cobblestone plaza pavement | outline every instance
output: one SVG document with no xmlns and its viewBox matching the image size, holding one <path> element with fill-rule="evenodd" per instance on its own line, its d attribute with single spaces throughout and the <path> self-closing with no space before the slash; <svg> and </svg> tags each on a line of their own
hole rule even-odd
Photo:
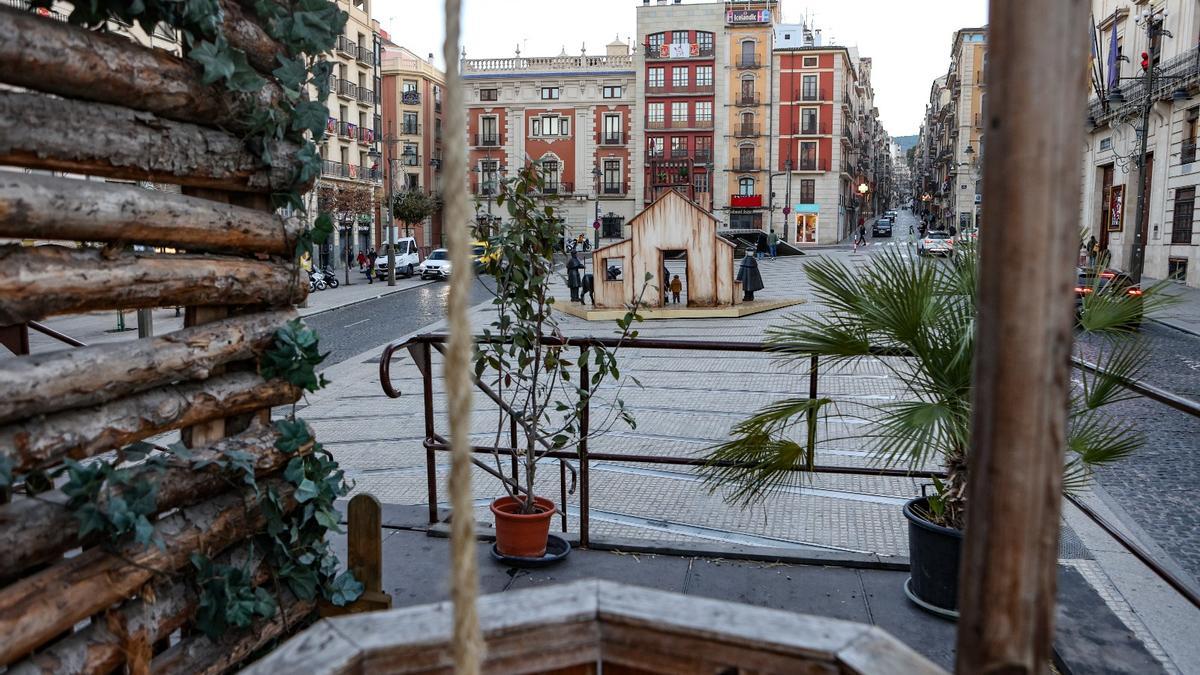
<svg viewBox="0 0 1200 675">
<path fill-rule="evenodd" d="M 900 564 L 907 563 L 907 524 L 900 510 L 904 501 L 920 493 L 922 480 L 831 474 L 806 475 L 793 486 L 749 509 L 726 503 L 722 492 L 711 493 L 690 467 L 611 461 L 592 461 L 590 477 L 591 539 L 710 549 L 714 546 L 769 548 L 785 554 L 860 557 L 863 553 Z M 607 382 L 599 396 L 610 399 L 619 394 L 638 422 L 634 431 L 619 423 L 590 440 L 590 452 L 698 457 L 727 437 L 731 426 L 761 406 L 787 396 L 804 396 L 808 389 L 808 364 L 781 363 L 764 353 L 628 350 L 619 355 L 623 382 Z M 324 371 L 333 384 L 309 398 L 303 414 L 355 482 L 355 490 L 369 492 L 387 504 L 427 505 L 421 376 L 406 351 L 396 354 L 391 376 L 402 397 L 388 400 L 382 393 L 377 372 L 381 346 Z M 1113 545 L 1093 555 L 1098 534 L 1068 513 L 1059 557 L 1078 570 L 1171 673 L 1190 670 L 1179 663 L 1200 664 L 1200 653 L 1178 621 L 1197 612 L 1146 590 L 1163 586 L 1151 576 L 1121 573 L 1120 580 L 1104 564 L 1125 564 L 1127 555 Z M 758 298 L 801 297 L 805 304 L 737 319 L 673 319 L 641 323 L 640 338 L 759 341 L 767 327 L 794 313 L 820 313 L 804 277 L 803 264 L 816 256 L 835 257 L 853 266 L 865 265 L 871 254 L 831 248 L 809 256 L 763 261 L 760 266 L 766 286 Z M 855 467 L 871 464 L 869 454 L 858 436 L 874 405 L 889 402 L 902 391 L 900 383 L 879 360 L 864 360 L 851 367 L 820 367 L 818 394 L 836 399 L 844 418 L 819 428 L 818 464 Z M 488 503 L 504 492 L 495 479 L 478 469 L 474 476 L 476 518 L 484 528 L 492 526 Z M 489 445 L 495 441 L 495 407 L 477 393 L 472 426 L 474 442 Z M 560 314 L 563 332 L 570 336 L 612 336 L 617 328 L 612 322 L 588 322 Z M 539 464 L 540 492 L 559 502 L 561 469 L 553 460 Z M 437 431 L 448 433 L 439 359 L 434 352 L 434 404 Z M 448 455 L 437 455 L 439 505 L 445 508 Z M 579 490 L 567 498 L 568 530 L 578 532 Z M 472 310 L 477 327 L 488 321 L 488 304 Z M 603 417 L 604 404 L 593 402 L 593 421 Z M 873 243 L 872 249 L 907 245 L 902 241 Z M 444 325 L 436 323 L 420 332 L 440 332 Z M 1173 611 L 1156 614 L 1165 605 Z"/>
</svg>

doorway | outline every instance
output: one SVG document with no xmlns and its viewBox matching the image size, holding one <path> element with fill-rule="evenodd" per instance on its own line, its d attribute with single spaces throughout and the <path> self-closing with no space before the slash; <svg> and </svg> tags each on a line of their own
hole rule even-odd
<svg viewBox="0 0 1200 675">
<path fill-rule="evenodd" d="M 687 250 L 667 250 L 659 249 L 659 260 L 662 273 L 660 287 L 660 297 L 663 307 L 671 308 L 688 307 L 688 279 Z M 672 286 L 676 277 L 678 277 L 680 294 L 678 304 L 674 301 Z"/>
</svg>

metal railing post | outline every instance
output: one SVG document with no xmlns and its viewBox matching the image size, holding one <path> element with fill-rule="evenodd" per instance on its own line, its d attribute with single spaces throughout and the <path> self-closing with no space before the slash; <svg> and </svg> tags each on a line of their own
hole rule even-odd
<svg viewBox="0 0 1200 675">
<path fill-rule="evenodd" d="M 584 346 L 580 351 L 580 386 L 583 390 L 585 397 L 580 415 L 579 427 L 580 437 L 578 448 L 580 466 L 579 470 L 580 508 L 580 544 L 581 548 L 587 548 L 589 544 L 590 503 L 589 494 L 589 477 L 587 436 L 589 432 L 590 402 L 590 396 L 586 393 L 589 389 L 588 347 Z"/>
<path fill-rule="evenodd" d="M 427 343 L 421 343 L 421 349 L 424 411 L 424 416 L 426 439 L 432 441 L 435 435 L 433 410 L 432 369 L 431 346 Z M 427 488 L 429 521 L 430 525 L 438 522 L 436 452 L 431 448 L 426 448 Z"/>
<path fill-rule="evenodd" d="M 807 434 L 806 467 L 810 472 L 815 464 L 815 450 L 817 423 L 816 410 L 810 407 L 807 413 Z M 816 400 L 818 393 L 818 355 L 812 354 L 810 363 L 809 396 L 810 401 Z"/>
</svg>

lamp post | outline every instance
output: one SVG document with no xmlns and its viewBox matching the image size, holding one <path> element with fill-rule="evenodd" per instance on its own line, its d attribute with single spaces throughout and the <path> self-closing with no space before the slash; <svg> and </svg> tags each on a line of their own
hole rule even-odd
<svg viewBox="0 0 1200 675">
<path fill-rule="evenodd" d="M 394 170 L 392 163 L 394 157 L 393 146 L 399 139 L 393 135 L 390 121 L 387 134 L 383 140 L 385 148 L 384 158 L 385 162 L 386 199 L 388 254 L 388 286 L 396 286 L 395 268 L 396 266 L 395 253 L 394 198 L 393 192 Z M 378 157 L 377 153 L 372 156 L 369 152 L 369 156 Z"/>
<path fill-rule="evenodd" d="M 595 180 L 596 188 L 595 213 L 593 225 L 594 233 L 594 250 L 600 248 L 600 201 L 601 179 L 602 173 L 599 167 L 595 166 L 592 171 Z"/>
</svg>

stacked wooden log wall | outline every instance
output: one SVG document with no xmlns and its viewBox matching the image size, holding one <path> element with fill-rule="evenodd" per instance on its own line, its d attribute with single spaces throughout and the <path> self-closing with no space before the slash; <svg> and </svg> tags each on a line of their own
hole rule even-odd
<svg viewBox="0 0 1200 675">
<path fill-rule="evenodd" d="M 275 449 L 269 409 L 298 400 L 301 391 L 286 382 L 263 380 L 254 362 L 308 291 L 292 260 L 300 226 L 273 213 L 269 194 L 292 186 L 294 146 L 280 145 L 270 168 L 243 146 L 235 101 L 221 86 L 203 84 L 198 67 L 166 51 L 0 6 L 0 84 L 0 124 L 0 163 L 18 170 L 0 170 L 0 238 L 92 242 L 88 248 L 0 245 L 0 337 L 17 352 L 28 348 L 27 324 L 53 315 L 103 310 L 185 306 L 185 328 L 157 337 L 0 360 L 0 453 L 17 475 L 99 455 L 174 430 L 201 456 L 236 450 L 253 455 L 261 485 L 275 485 L 286 499 L 291 486 L 278 475 L 288 459 Z M 95 535 L 84 538 L 59 489 L 30 498 L 17 489 L 0 503 L 0 671 L 61 673 L 110 672 L 125 666 L 130 672 L 220 672 L 231 668 L 313 607 L 311 602 L 285 601 L 273 619 L 213 642 L 188 628 L 198 600 L 187 574 L 191 552 L 261 568 L 260 583 L 270 578 L 247 539 L 263 527 L 263 517 L 252 491 L 236 488 L 216 470 L 169 469 L 152 477 L 158 485 L 156 535 L 163 545 L 97 544 Z M 245 10 L 226 2 L 225 31 L 259 71 L 269 72 L 279 49 Z M 132 185 L 24 172 L 21 168 L 181 185 L 181 195 L 141 189 Z M 135 253 L 135 244 L 177 249 L 187 254 Z M 269 85 L 257 95 L 266 103 L 281 93 Z"/>
</svg>

